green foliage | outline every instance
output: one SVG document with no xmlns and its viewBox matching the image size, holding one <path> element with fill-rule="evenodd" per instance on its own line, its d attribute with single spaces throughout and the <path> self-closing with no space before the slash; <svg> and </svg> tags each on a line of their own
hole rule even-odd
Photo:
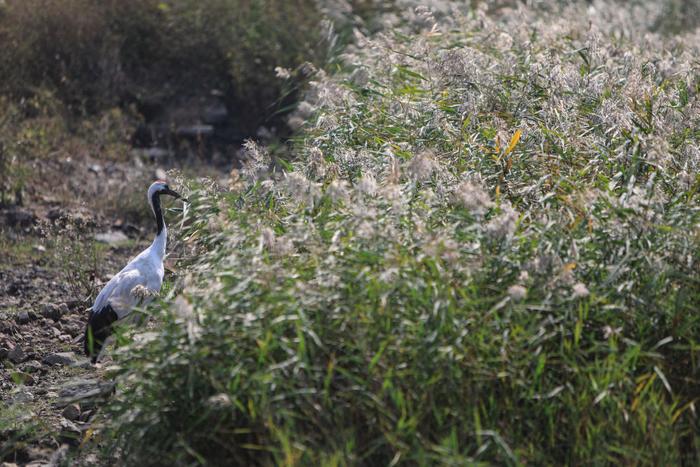
<svg viewBox="0 0 700 467">
<path fill-rule="evenodd" d="M 11 127 L 16 124 L 17 116 L 14 107 L 9 107 L 0 117 L 0 207 L 12 202 L 20 204 L 22 195 L 21 195 L 25 177 L 22 169 L 13 153 L 12 143 L 6 139 L 7 133 L 11 132 Z M 7 104 L 3 100 L 0 104 Z"/>
<path fill-rule="evenodd" d="M 42 93 L 18 105 L 5 97 L 0 97 L 0 104 L 2 108 L 0 115 L 0 205 L 13 204 L 22 205 L 25 187 L 34 178 L 35 172 L 32 168 L 30 161 L 38 159 L 55 149 L 56 145 L 62 145 L 66 139 L 66 127 L 61 114 L 57 109 L 55 100 Z"/>
<path fill-rule="evenodd" d="M 47 429 L 38 419 L 35 414 L 29 411 L 17 404 L 8 404 L 4 401 L 0 403 L 0 459 L 7 461 L 12 460 L 19 450 L 25 447 L 47 435 Z"/>
<path fill-rule="evenodd" d="M 478 14 L 436 24 L 430 15 L 406 19 L 406 28 L 368 40 L 347 54 L 348 73 L 334 78 L 319 74 L 305 101 L 306 121 L 294 148 L 297 158 L 280 173 L 272 170 L 267 151 L 249 142 L 241 178 L 232 173 L 229 188 L 191 183 L 179 233 L 191 250 L 185 287 L 175 288 L 154 311 L 161 325 L 157 332 L 140 333 L 117 354 L 119 388 L 104 417 L 101 442 L 133 463 L 338 465 L 439 464 L 554 465 L 605 464 L 672 465 L 697 463 L 700 447 L 696 406 L 700 392 L 699 343 L 700 181 L 695 173 L 700 161 L 695 131 L 700 104 L 695 47 L 673 49 L 660 37 L 617 36 L 619 25 L 593 21 L 581 7 L 572 7 L 557 18 L 529 10 L 497 20 Z"/>
<path fill-rule="evenodd" d="M 129 137 L 133 134 L 138 120 L 131 112 L 113 108 L 84 120 L 69 118 L 65 106 L 51 92 L 37 91 L 35 95 L 16 103 L 6 97 L 0 97 L 0 184 L 0 205 L 23 204 L 25 193 L 35 197 L 38 193 L 58 199 L 75 201 L 75 190 L 70 187 L 72 170 L 66 162 L 76 159 L 88 160 L 92 157 L 102 162 L 123 160 L 130 155 Z M 110 209 L 114 210 L 114 192 L 111 198 L 107 195 L 101 201 L 109 204 Z M 135 208 L 132 203 L 126 216 L 130 220 L 135 220 L 140 214 L 133 215 L 131 210 Z M 143 214 L 143 205 L 139 211 Z"/>
<path fill-rule="evenodd" d="M 496 20 L 476 10 L 463 17 L 411 9 L 395 22 L 379 16 L 375 24 L 401 28 L 365 42 L 362 38 L 341 57 L 340 77 L 320 75 L 295 116 L 303 129 L 294 146 L 295 162 L 276 161 L 287 173 L 270 172 L 266 151 L 249 144 L 242 180 L 233 175 L 229 189 L 189 183 L 191 203 L 174 235 L 185 238 L 190 248 L 185 287 L 173 287 L 155 308 L 160 326 L 156 332 L 138 333 L 117 353 L 119 390 L 102 420 L 100 443 L 134 464 L 326 464 L 620 464 L 665 465 L 697 463 L 700 443 L 696 406 L 700 392 L 698 353 L 700 286 L 697 277 L 700 246 L 700 151 L 697 46 L 692 33 L 669 41 L 641 30 L 685 30 L 683 25 L 637 27 L 638 14 L 620 16 L 597 3 L 593 15 L 619 18 L 609 23 L 586 17 L 585 10 L 562 9 L 560 19 L 528 10 Z M 0 6 L 0 38 L 14 45 L 0 52 L 3 92 L 26 100 L 3 100 L 0 122 L 0 203 L 21 203 L 22 191 L 41 174 L 29 161 L 54 159 L 84 151 L 110 158 L 123 157 L 135 120 L 113 106 L 127 101 L 153 106 L 186 92 L 222 87 L 231 105 L 256 122 L 283 91 L 272 69 L 316 58 L 319 36 L 317 8 L 309 2 L 69 2 L 13 2 Z M 88 295 L 99 251 L 77 245 L 52 245 L 73 255 L 64 264 L 77 297 Z M 148 214 L 140 196 L 115 191 L 106 200 L 134 223 Z M 3 407 L 0 432 L 14 443 L 34 438 L 38 427 L 14 424 L 16 413 Z M 100 117 L 76 123 L 64 118 L 65 106 Z M 1 242 L 12 257 L 30 256 L 29 245 Z"/>
<path fill-rule="evenodd" d="M 17 97 L 32 95 L 41 87 L 53 92 L 76 113 L 93 113 L 119 105 L 134 103 L 146 113 L 175 99 L 209 94 L 214 88 L 224 92 L 228 104 L 239 118 L 238 125 L 250 131 L 273 113 L 273 106 L 283 93 L 285 82 L 275 77 L 274 68 L 278 66 L 292 68 L 324 57 L 320 16 L 313 1 L 254 0 L 158 1 L 125 0 L 99 2 L 88 0 L 25 0 L 8 2 L 0 7 L 0 41 L 12 47 L 3 47 L 0 53 L 0 92 Z"/>
</svg>

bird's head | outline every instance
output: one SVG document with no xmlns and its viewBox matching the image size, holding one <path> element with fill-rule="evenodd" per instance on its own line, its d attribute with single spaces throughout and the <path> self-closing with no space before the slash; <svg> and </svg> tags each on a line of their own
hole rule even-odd
<svg viewBox="0 0 700 467">
<path fill-rule="evenodd" d="M 149 186 L 148 194 L 148 198 L 149 202 L 153 199 L 154 195 L 167 195 L 175 197 L 176 199 L 183 198 L 178 193 L 169 188 L 167 182 L 161 180 L 157 180 Z"/>
</svg>

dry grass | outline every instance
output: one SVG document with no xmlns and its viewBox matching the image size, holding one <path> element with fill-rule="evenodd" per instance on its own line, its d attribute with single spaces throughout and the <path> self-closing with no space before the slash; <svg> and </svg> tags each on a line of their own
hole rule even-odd
<svg viewBox="0 0 700 467">
<path fill-rule="evenodd" d="M 229 189 L 192 183 L 185 229 L 179 232 L 195 251 L 182 292 L 176 289 L 152 310 L 163 323 L 157 334 L 137 335 L 119 358 L 120 390 L 103 421 L 105 453 L 118 449 L 132 461 L 158 458 L 173 464 L 391 465 L 395 464 L 674 465 L 698 463 L 700 441 L 696 408 L 700 387 L 698 353 L 700 286 L 696 273 L 700 259 L 700 150 L 700 88 L 696 31 L 670 38 L 648 33 L 655 19 L 652 2 L 629 10 L 600 1 L 566 7 L 555 14 L 536 9 L 500 10 L 495 18 L 478 9 L 460 17 L 463 3 L 439 2 L 446 10 L 411 9 L 403 17 L 386 16 L 384 34 L 358 39 L 341 57 L 347 69 L 336 76 L 316 75 L 312 89 L 293 117 L 302 130 L 295 147 L 296 161 L 272 173 L 268 151 L 250 142 L 240 178 L 234 174 Z"/>
</svg>

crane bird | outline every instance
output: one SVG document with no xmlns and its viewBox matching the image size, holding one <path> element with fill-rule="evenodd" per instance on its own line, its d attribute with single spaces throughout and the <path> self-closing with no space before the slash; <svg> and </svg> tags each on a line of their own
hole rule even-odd
<svg viewBox="0 0 700 467">
<path fill-rule="evenodd" d="M 156 227 L 156 235 L 151 245 L 134 258 L 102 288 L 91 308 L 85 331 L 84 348 L 86 354 L 95 364 L 106 339 L 110 336 L 113 323 L 126 317 L 136 305 L 144 305 L 152 300 L 153 296 L 160 291 L 164 274 L 163 262 L 166 250 L 167 232 L 160 204 L 160 195 L 167 195 L 182 199 L 179 194 L 169 188 L 168 183 L 159 180 L 150 185 L 147 194 L 147 199 L 155 217 Z"/>
</svg>

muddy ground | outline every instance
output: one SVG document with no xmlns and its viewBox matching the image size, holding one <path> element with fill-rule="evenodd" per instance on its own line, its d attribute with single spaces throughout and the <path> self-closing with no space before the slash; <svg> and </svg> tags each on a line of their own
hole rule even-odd
<svg viewBox="0 0 700 467">
<path fill-rule="evenodd" d="M 94 465 L 97 460 L 95 443 L 86 443 L 92 434 L 91 426 L 104 400 L 110 396 L 113 386 L 103 372 L 110 360 L 108 355 L 97 365 L 91 365 L 82 352 L 82 338 L 89 307 L 102 286 L 134 256 L 150 243 L 154 229 L 145 197 L 149 181 L 162 175 L 167 166 L 157 165 L 136 155 L 137 160 L 104 164 L 88 158 L 66 161 L 46 170 L 46 176 L 57 182 L 61 189 L 40 189 L 25 197 L 23 205 L 0 208 L 0 411 L 0 465 L 7 465 Z M 209 165 L 205 169 L 188 167 L 190 172 L 224 176 L 228 170 L 224 163 L 217 168 Z M 174 259 L 166 260 L 166 281 L 173 279 Z M 166 213 L 166 221 L 174 222 L 177 212 Z M 171 236 L 168 250 L 177 241 Z"/>
</svg>

